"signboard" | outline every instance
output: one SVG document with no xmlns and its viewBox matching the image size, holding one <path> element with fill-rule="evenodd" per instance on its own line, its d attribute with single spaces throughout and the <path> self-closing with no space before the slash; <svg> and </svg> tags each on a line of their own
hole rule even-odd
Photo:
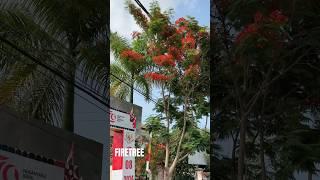
<svg viewBox="0 0 320 180">
<path fill-rule="evenodd" d="M 3 180 L 59 180 L 64 180 L 64 168 L 59 167 L 35 160 L 11 153 L 6 151 L 0 150 L 0 179 Z"/>
<path fill-rule="evenodd" d="M 123 160 L 123 180 L 134 180 L 135 174 L 135 157 L 131 156 L 132 157 L 124 157 Z M 135 148 L 135 131 L 132 131 L 124 130 L 124 148 Z"/>
<path fill-rule="evenodd" d="M 117 145 L 113 147 L 120 148 L 135 148 L 135 119 L 130 116 L 130 114 L 118 111 L 111 109 L 110 112 L 110 124 L 112 128 L 121 129 L 121 135 L 117 132 L 114 137 L 114 141 L 118 141 L 113 143 Z M 123 157 L 122 160 L 122 164 L 117 162 L 118 163 L 114 162 L 111 164 L 115 167 L 112 167 L 111 176 L 111 180 L 134 180 L 135 178 L 135 157 Z M 120 158 L 113 157 L 113 160 L 117 160 Z M 122 140 L 116 139 L 122 137 Z M 119 145 L 120 141 L 123 144 Z M 113 156 L 115 155 L 113 152 Z M 117 166 L 122 166 L 120 167 Z"/>
<path fill-rule="evenodd" d="M 128 129 L 135 130 L 134 123 L 135 122 L 131 121 L 130 114 L 125 113 L 111 109 L 110 110 L 110 125 L 115 126 L 121 128 L 126 128 Z"/>
</svg>

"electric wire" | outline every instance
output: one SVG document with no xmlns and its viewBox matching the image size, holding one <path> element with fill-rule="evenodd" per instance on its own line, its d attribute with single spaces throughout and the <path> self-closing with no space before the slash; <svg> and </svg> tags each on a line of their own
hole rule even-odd
<svg viewBox="0 0 320 180">
<path fill-rule="evenodd" d="M 115 75 L 111 72 L 110 71 L 110 75 L 112 75 L 114 77 L 119 81 L 123 83 L 129 87 L 129 88 L 133 88 L 133 90 L 134 90 L 143 96 L 147 99 L 151 100 L 153 103 L 157 104 L 156 100 L 153 99 L 151 95 L 150 95 L 149 99 L 147 96 L 149 96 L 139 90 L 133 87 L 131 86 L 133 85 L 129 85 L 131 84 L 127 82 Z"/>
<path fill-rule="evenodd" d="M 139 0 L 135 0 L 135 1 L 140 8 L 150 17 L 151 17 L 150 13 L 148 11 L 144 6 Z"/>
<path fill-rule="evenodd" d="M 0 36 L 0 40 L 14 49 L 31 60 L 35 63 L 48 70 L 52 73 L 54 74 L 65 81 L 73 85 L 78 89 L 84 92 L 97 101 L 102 104 L 110 108 L 110 105 L 106 102 L 101 99 L 96 97 L 94 94 L 82 87 L 77 84 L 73 81 L 62 75 L 53 68 L 44 63 L 40 61 L 36 58 L 31 55 L 22 49 L 18 47 L 10 41 Z"/>
<path fill-rule="evenodd" d="M 52 73 L 60 78 L 65 81 L 72 84 L 75 87 L 81 91 L 85 93 L 98 102 L 103 105 L 111 109 L 122 112 L 122 113 L 131 114 L 129 113 L 124 111 L 111 107 L 109 103 L 95 96 L 96 95 L 101 97 L 101 95 L 97 95 L 96 93 L 92 93 L 81 86 L 77 85 L 76 82 L 71 80 L 64 76 L 58 71 L 44 63 L 43 63 L 36 58 L 31 55 L 24 50 L 18 47 L 8 40 L 0 36 L 0 40 L 25 56 L 31 60 L 35 63 L 48 70 Z M 79 94 L 75 92 L 77 95 L 81 97 L 87 101 L 90 101 Z M 91 102 L 89 102 L 93 104 L 95 103 Z M 46 75 L 45 72 L 44 75 Z"/>
</svg>

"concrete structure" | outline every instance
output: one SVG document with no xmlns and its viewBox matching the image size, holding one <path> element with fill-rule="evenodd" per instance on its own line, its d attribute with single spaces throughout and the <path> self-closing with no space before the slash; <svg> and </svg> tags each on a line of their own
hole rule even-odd
<svg viewBox="0 0 320 180">
<path fill-rule="evenodd" d="M 74 151 L 75 155 L 74 164 L 80 166 L 80 174 L 84 180 L 88 179 L 93 180 L 100 180 L 101 178 L 102 145 L 96 142 L 68 132 L 59 128 L 56 128 L 40 122 L 36 120 L 28 120 L 23 116 L 3 106 L 0 106 L 0 143 L 8 146 L 13 147 L 52 159 L 65 161 L 69 154 L 71 143 L 74 143 L 75 147 Z"/>
</svg>

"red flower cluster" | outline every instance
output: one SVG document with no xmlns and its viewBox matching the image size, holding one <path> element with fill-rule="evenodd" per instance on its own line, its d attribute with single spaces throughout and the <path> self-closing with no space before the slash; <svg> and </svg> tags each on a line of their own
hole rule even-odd
<svg viewBox="0 0 320 180">
<path fill-rule="evenodd" d="M 199 65 L 197 64 L 192 64 L 185 70 L 184 75 L 185 77 L 190 76 L 195 76 L 199 75 L 200 71 Z"/>
<path fill-rule="evenodd" d="M 196 42 L 195 38 L 189 33 L 185 36 L 187 37 L 182 38 L 182 44 L 183 48 L 188 49 L 188 48 L 192 49 L 195 48 Z"/>
<path fill-rule="evenodd" d="M 237 35 L 235 42 L 236 44 L 240 43 L 243 39 L 247 38 L 250 34 L 253 34 L 258 32 L 258 28 L 256 24 L 251 24 L 247 26 Z"/>
<path fill-rule="evenodd" d="M 127 59 L 135 61 L 139 61 L 143 59 L 144 57 L 144 56 L 137 52 L 133 50 L 126 50 L 122 52 L 120 56 L 125 59 Z"/>
<path fill-rule="evenodd" d="M 282 14 L 283 13 L 279 10 L 273 10 L 275 11 L 271 12 L 270 17 L 271 20 L 277 23 L 282 24 L 287 22 L 288 21 L 288 17 Z"/>
<path fill-rule="evenodd" d="M 250 35 L 258 32 L 258 27 L 260 23 L 265 22 L 273 22 L 281 24 L 286 23 L 288 19 L 286 16 L 284 16 L 280 10 L 275 10 L 270 13 L 269 18 L 265 18 L 263 14 L 261 12 L 257 11 L 254 16 L 254 23 L 250 24 L 243 29 L 237 36 L 235 42 L 237 44 L 241 42 L 242 40 L 246 38 Z M 264 33 L 262 32 L 261 32 L 262 34 Z"/>
<path fill-rule="evenodd" d="M 166 81 L 172 78 L 169 76 L 154 72 L 148 72 L 150 73 L 146 73 L 144 76 L 144 78 L 149 79 L 151 79 L 157 81 Z"/>
<path fill-rule="evenodd" d="M 164 54 L 166 55 L 162 55 L 156 56 L 152 58 L 154 63 L 160 66 L 173 66 L 174 68 L 175 64 L 175 63 L 172 55 L 170 54 Z"/>
<path fill-rule="evenodd" d="M 188 22 L 187 20 L 183 18 L 179 18 L 179 19 L 175 21 L 175 23 L 178 27 L 176 31 L 177 31 L 178 34 L 180 34 L 184 33 L 188 31 L 187 24 L 188 26 Z"/>
<path fill-rule="evenodd" d="M 178 35 L 179 34 L 183 34 L 181 33 L 187 32 L 187 27 L 185 26 L 180 26 L 177 30 Z"/>
<path fill-rule="evenodd" d="M 182 17 L 177 20 L 175 22 L 176 25 L 182 25 L 180 24 L 186 25 L 187 23 L 186 19 Z"/>
<path fill-rule="evenodd" d="M 165 149 L 166 146 L 163 144 L 157 144 L 157 147 L 161 149 Z"/>
<path fill-rule="evenodd" d="M 183 57 L 182 54 L 181 50 L 173 46 L 171 46 L 170 48 L 169 46 L 168 53 L 171 54 L 177 61 L 181 61 Z"/>
<path fill-rule="evenodd" d="M 264 17 L 263 18 L 263 14 L 259 11 L 257 11 L 254 17 L 254 21 L 257 25 L 258 24 L 262 22 Z"/>
</svg>

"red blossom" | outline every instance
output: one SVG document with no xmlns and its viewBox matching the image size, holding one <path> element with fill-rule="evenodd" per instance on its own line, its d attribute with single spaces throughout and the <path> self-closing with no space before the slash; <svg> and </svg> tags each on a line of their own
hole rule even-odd
<svg viewBox="0 0 320 180">
<path fill-rule="evenodd" d="M 279 10 L 275 10 L 271 12 L 270 15 L 270 19 L 274 22 L 281 24 L 286 23 L 288 21 L 288 17 L 284 15 L 283 15 L 282 11 Z"/>
<path fill-rule="evenodd" d="M 181 61 L 183 57 L 182 54 L 181 50 L 173 46 L 171 46 L 170 48 L 169 46 L 168 53 L 171 54 L 177 61 Z"/>
<path fill-rule="evenodd" d="M 150 72 L 148 73 L 147 73 L 143 76 L 147 79 L 151 79 L 157 81 L 166 81 L 171 79 L 172 77 L 158 73 L 154 72 Z"/>
<path fill-rule="evenodd" d="M 185 18 L 182 17 L 177 20 L 175 22 L 176 25 L 179 25 L 183 23 L 184 26 L 187 22 Z"/>
<path fill-rule="evenodd" d="M 235 41 L 237 45 L 239 43 L 244 39 L 253 34 L 258 32 L 258 28 L 256 24 L 250 24 L 244 28 L 237 36 Z"/>
<path fill-rule="evenodd" d="M 166 146 L 163 144 L 158 144 L 157 147 L 161 149 L 165 149 Z"/>
<path fill-rule="evenodd" d="M 263 18 L 263 16 L 261 12 L 259 11 L 257 11 L 254 17 L 254 22 L 258 24 L 262 22 Z"/>
<path fill-rule="evenodd" d="M 189 33 L 185 36 L 187 37 L 182 38 L 182 44 L 183 48 L 188 48 L 186 49 L 191 48 L 191 49 L 195 48 L 196 41 L 194 37 L 190 34 Z"/>
<path fill-rule="evenodd" d="M 187 32 L 187 27 L 185 26 L 180 26 L 177 30 L 178 35 L 179 34 L 183 34 L 181 33 Z"/>
<path fill-rule="evenodd" d="M 122 52 L 120 56 L 125 59 L 126 59 L 134 61 L 139 61 L 143 59 L 144 57 L 144 56 L 137 52 L 133 50 L 126 50 Z"/>
<path fill-rule="evenodd" d="M 175 66 L 175 63 L 172 55 L 170 54 L 164 54 L 166 55 L 162 55 L 156 56 L 152 58 L 154 63 L 160 66 Z"/>
</svg>

